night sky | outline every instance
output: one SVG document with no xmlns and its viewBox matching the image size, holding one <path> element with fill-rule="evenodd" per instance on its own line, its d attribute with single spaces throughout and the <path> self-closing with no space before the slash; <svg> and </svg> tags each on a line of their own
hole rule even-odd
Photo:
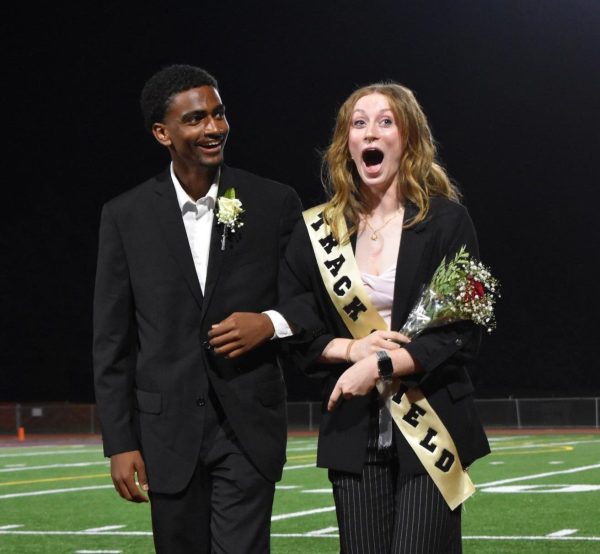
<svg viewBox="0 0 600 554">
<path fill-rule="evenodd" d="M 356 87 L 389 78 L 414 90 L 431 123 L 443 163 L 460 187 L 478 233 L 482 258 L 502 282 L 502 297 L 497 308 L 498 330 L 485 338 L 473 373 L 478 397 L 600 396 L 600 365 L 596 359 L 599 311 L 597 261 L 600 250 L 598 146 L 600 102 L 600 6 L 597 1 L 353 1 L 281 2 L 148 2 L 138 5 L 108 1 L 101 5 L 46 3 L 35 9 L 27 5 L 5 14 L 4 115 L 5 169 L 0 236 L 2 266 L 1 279 L 2 348 L 0 356 L 0 401 L 66 400 L 74 402 L 93 401 L 91 358 L 91 317 L 99 216 L 102 203 L 167 167 L 168 155 L 143 128 L 137 101 L 146 78 L 166 64 L 183 62 L 204 67 L 217 77 L 232 129 L 226 151 L 227 163 L 294 186 L 306 207 L 322 201 L 319 152 L 328 144 L 337 108 Z M 290 400 L 316 398 L 317 386 L 291 371 L 287 376 Z"/>
</svg>

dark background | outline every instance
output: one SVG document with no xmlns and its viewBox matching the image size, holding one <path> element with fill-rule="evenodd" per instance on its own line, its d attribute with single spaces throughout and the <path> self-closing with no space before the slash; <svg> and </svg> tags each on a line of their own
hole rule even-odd
<svg viewBox="0 0 600 554">
<path fill-rule="evenodd" d="M 497 308 L 498 330 L 484 341 L 475 370 L 479 397 L 600 395 L 600 368 L 597 360 L 598 278 L 594 262 L 600 252 L 598 162 L 600 8 L 596 0 L 548 1 L 319 1 L 267 3 L 147 2 L 138 6 L 121 2 L 25 5 L 5 15 L 3 37 L 8 38 L 3 76 L 5 152 L 0 243 L 2 247 L 0 401 L 55 400 L 92 401 L 91 312 L 99 212 L 105 201 L 165 168 L 169 156 L 143 129 L 137 99 L 145 80 L 166 63 L 188 63 L 203 66 L 217 76 L 232 128 L 226 154 L 227 162 L 294 186 L 307 207 L 321 200 L 318 151 L 327 145 L 338 105 L 358 86 L 389 78 L 413 88 L 430 120 L 443 162 L 460 186 L 478 232 L 483 260 L 501 280 L 504 294 Z M 290 400 L 313 397 L 316 389 L 301 376 L 288 375 Z"/>
</svg>

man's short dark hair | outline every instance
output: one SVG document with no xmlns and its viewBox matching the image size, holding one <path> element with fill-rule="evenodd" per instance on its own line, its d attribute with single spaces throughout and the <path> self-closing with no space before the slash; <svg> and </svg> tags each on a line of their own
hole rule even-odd
<svg viewBox="0 0 600 554">
<path fill-rule="evenodd" d="M 204 69 L 188 65 L 178 64 L 168 66 L 155 73 L 145 84 L 141 94 L 140 103 L 146 129 L 151 131 L 154 123 L 163 121 L 170 104 L 175 95 L 193 88 L 204 86 L 211 86 L 218 90 L 218 84 L 216 79 Z"/>
</svg>

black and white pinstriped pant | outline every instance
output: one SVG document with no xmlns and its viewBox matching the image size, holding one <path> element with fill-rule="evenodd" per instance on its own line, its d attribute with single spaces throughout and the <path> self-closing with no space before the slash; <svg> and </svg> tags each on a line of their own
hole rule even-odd
<svg viewBox="0 0 600 554">
<path fill-rule="evenodd" d="M 332 483 L 339 529 L 341 554 L 458 554 L 462 553 L 461 536 L 461 506 L 451 511 L 428 474 L 416 475 L 399 474 L 395 447 L 383 451 L 377 450 L 377 419 L 372 418 L 367 451 L 367 460 L 360 475 L 329 470 L 329 478 Z"/>
</svg>

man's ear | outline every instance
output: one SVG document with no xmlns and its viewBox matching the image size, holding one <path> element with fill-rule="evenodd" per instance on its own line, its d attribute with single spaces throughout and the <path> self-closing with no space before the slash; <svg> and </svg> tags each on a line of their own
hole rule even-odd
<svg viewBox="0 0 600 554">
<path fill-rule="evenodd" d="M 164 146 L 169 147 L 172 143 L 165 125 L 162 123 L 154 123 L 152 126 L 152 133 L 158 142 Z"/>
</svg>

